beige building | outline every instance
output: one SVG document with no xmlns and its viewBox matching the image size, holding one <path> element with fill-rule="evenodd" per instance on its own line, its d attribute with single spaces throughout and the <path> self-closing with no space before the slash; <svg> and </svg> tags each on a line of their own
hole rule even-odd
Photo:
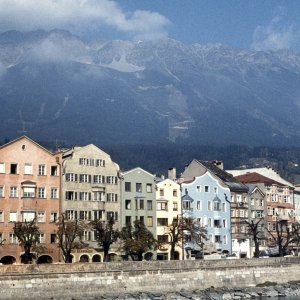
<svg viewBox="0 0 300 300">
<path fill-rule="evenodd" d="M 20 262 L 20 256 L 22 253 L 22 248 L 18 245 L 18 241 L 13 232 L 14 221 L 30 221 L 35 218 L 40 231 L 40 243 L 43 247 L 43 252 L 38 254 L 37 259 L 37 263 L 46 262 L 58 262 L 60 258 L 58 246 L 56 242 L 55 233 L 56 227 L 55 222 L 59 214 L 60 208 L 60 199 L 61 183 L 60 179 L 61 169 L 61 153 L 55 154 L 49 151 L 27 137 L 23 136 L 0 147 L 0 238 L 3 242 L 3 246 L 0 249 L 0 261 L 4 264 L 16 262 Z"/>
<path fill-rule="evenodd" d="M 157 226 L 156 230 L 157 236 L 157 240 L 162 243 L 157 252 L 157 260 L 170 260 L 170 246 L 168 243 L 171 237 L 168 234 L 168 226 L 172 224 L 173 220 L 181 217 L 181 192 L 180 185 L 170 179 L 166 179 L 157 183 L 156 200 L 156 214 Z M 182 259 L 182 245 L 178 245 L 176 248 L 176 259 Z"/>
<path fill-rule="evenodd" d="M 120 192 L 119 165 L 112 161 L 111 157 L 106 153 L 94 145 L 91 144 L 83 147 L 75 147 L 63 154 L 63 174 L 62 185 L 63 189 L 62 198 L 62 210 L 69 219 L 78 219 L 88 222 L 99 219 L 105 221 L 112 217 L 115 219 L 115 228 L 120 228 Z M 96 261 L 94 262 L 103 261 L 103 252 L 95 240 L 93 231 L 87 229 L 84 234 L 83 240 L 90 246 L 86 249 L 75 250 L 73 254 L 73 261 Z M 111 251 L 113 256 L 116 250 L 112 247 Z"/>
</svg>

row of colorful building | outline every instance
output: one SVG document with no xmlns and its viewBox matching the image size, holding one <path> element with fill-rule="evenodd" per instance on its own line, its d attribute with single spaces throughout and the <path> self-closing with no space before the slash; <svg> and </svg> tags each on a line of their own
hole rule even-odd
<svg viewBox="0 0 300 300">
<path fill-rule="evenodd" d="M 293 185 L 279 176 L 275 171 L 269 168 L 246 170 L 224 171 L 222 162 L 192 160 L 186 167 L 182 174 L 178 177 L 174 168 L 169 169 L 167 178 L 156 176 L 138 167 L 128 171 L 121 171 L 118 164 L 112 161 L 111 156 L 92 144 L 53 153 L 27 137 L 23 136 L 0 147 L 0 238 L 3 242 L 0 252 L 0 263 L 19 262 L 22 250 L 13 231 L 14 222 L 36 219 L 40 230 L 40 243 L 44 245 L 44 252 L 39 254 L 38 262 L 58 262 L 62 260 L 56 237 L 56 222 L 60 214 L 64 213 L 68 218 L 89 221 L 100 219 L 104 221 L 113 216 L 115 223 L 115 227 L 120 229 L 127 224 L 140 219 L 161 243 L 159 250 L 145 253 L 144 259 L 170 260 L 170 248 L 167 243 L 169 238 L 166 230 L 175 218 L 188 217 L 195 219 L 207 229 L 207 241 L 202 249 L 192 241 L 178 246 L 176 252 L 176 259 L 197 259 L 204 253 L 234 254 L 238 257 L 252 257 L 254 249 L 245 221 L 262 218 L 266 227 L 271 231 L 275 230 L 275 223 L 280 219 L 292 223 L 296 221 L 297 199 L 297 194 Z M 74 250 L 73 261 L 83 261 L 96 262 L 103 261 L 103 252 L 95 240 L 94 232 L 87 230 L 82 237 L 89 246 L 85 249 Z M 111 259 L 121 259 L 122 255 L 118 246 L 114 245 L 111 249 Z M 266 239 L 261 240 L 262 248 L 272 245 L 272 239 L 266 235 Z"/>
</svg>

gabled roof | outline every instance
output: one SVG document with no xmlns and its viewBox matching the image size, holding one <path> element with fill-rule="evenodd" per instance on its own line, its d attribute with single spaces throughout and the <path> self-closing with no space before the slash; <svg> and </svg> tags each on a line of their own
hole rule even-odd
<svg viewBox="0 0 300 300">
<path fill-rule="evenodd" d="M 238 170 L 228 170 L 226 171 L 234 176 L 236 176 L 243 175 L 249 173 L 257 173 L 274 180 L 286 186 L 294 187 L 294 185 L 280 176 L 280 175 L 277 171 L 270 167 L 261 167 L 259 168 L 242 169 Z"/>
<path fill-rule="evenodd" d="M 182 196 L 182 201 L 189 201 L 193 202 L 195 200 L 189 196 L 187 192 L 186 194 Z"/>
<path fill-rule="evenodd" d="M 28 141 L 41 149 L 51 155 L 54 155 L 58 153 L 54 153 L 47 149 L 42 146 L 25 135 L 23 135 L 18 138 L 11 141 L 1 146 L 0 145 L 0 149 L 2 149 L 9 146 L 10 145 L 22 140 L 23 139 L 27 140 Z"/>
<path fill-rule="evenodd" d="M 259 185 L 260 185 L 260 183 L 256 184 L 255 182 L 254 184 L 252 183 L 248 184 L 246 184 L 249 188 L 249 194 L 253 194 L 256 190 L 263 196 L 265 196 L 265 194 Z"/>
<path fill-rule="evenodd" d="M 264 176 L 255 172 L 251 173 L 249 173 L 242 175 L 236 176 L 235 178 L 240 181 L 246 184 L 253 183 L 263 183 L 267 185 L 273 185 L 273 184 L 281 186 L 285 186 L 285 185 L 274 180 L 270 178 Z"/>
<path fill-rule="evenodd" d="M 135 167 L 137 168 L 134 168 L 130 170 L 124 172 L 120 172 L 123 174 L 121 175 L 126 175 L 133 172 L 140 171 L 149 175 L 150 176 L 154 177 L 156 176 L 152 174 L 145 170 L 140 167 Z"/>
<path fill-rule="evenodd" d="M 220 169 L 218 166 L 217 167 L 213 161 L 198 161 L 198 163 L 203 165 L 203 166 L 217 177 L 222 180 L 224 184 L 228 186 L 231 191 L 236 192 L 248 192 L 248 187 L 239 181 L 230 174 L 224 170 Z"/>
</svg>

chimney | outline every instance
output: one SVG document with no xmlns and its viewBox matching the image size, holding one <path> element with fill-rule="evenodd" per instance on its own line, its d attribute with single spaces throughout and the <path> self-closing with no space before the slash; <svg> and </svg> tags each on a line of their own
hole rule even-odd
<svg viewBox="0 0 300 300">
<path fill-rule="evenodd" d="M 176 168 L 169 168 L 168 171 L 168 178 L 173 181 L 177 180 L 176 179 Z"/>
</svg>

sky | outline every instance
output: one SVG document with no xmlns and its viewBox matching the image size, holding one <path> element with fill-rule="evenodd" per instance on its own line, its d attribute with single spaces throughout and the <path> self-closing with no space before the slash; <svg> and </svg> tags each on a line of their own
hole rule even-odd
<svg viewBox="0 0 300 300">
<path fill-rule="evenodd" d="M 257 50 L 266 50 L 289 49 L 300 52 L 300 0 L 160 0 L 0 0 L 0 32 L 12 30 L 28 31 L 38 29 L 52 30 L 56 28 L 68 30 L 75 34 L 91 39 L 113 39 L 148 40 L 169 37 L 188 44 L 197 43 L 203 44 L 210 43 L 219 43 L 236 47 Z"/>
</svg>

